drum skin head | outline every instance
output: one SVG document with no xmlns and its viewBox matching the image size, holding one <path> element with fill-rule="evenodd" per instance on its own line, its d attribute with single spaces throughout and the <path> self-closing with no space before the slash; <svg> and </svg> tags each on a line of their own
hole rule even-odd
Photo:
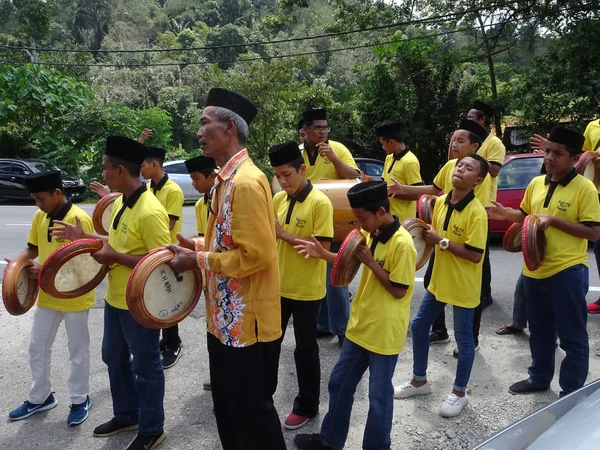
<svg viewBox="0 0 600 450">
<path fill-rule="evenodd" d="M 142 258 L 131 272 L 128 282 L 126 293 L 126 299 L 129 310 L 136 321 L 146 328 L 155 329 L 169 328 L 180 322 L 193 311 L 201 295 L 203 284 L 202 274 L 198 266 L 193 269 L 180 274 L 174 271 L 166 264 L 174 258 L 174 253 L 166 248 L 160 248 L 152 251 Z"/>
<path fill-rule="evenodd" d="M 113 204 L 116 199 L 122 195 L 122 193 L 114 192 L 104 196 L 97 202 L 92 215 L 92 220 L 95 231 L 99 234 L 106 236 L 109 234 L 111 213 Z"/>
<path fill-rule="evenodd" d="M 422 231 L 429 229 L 429 225 L 420 219 L 414 218 L 410 218 L 402 222 L 402 227 L 406 229 L 411 236 L 417 252 L 416 265 L 416 270 L 418 270 L 424 266 L 431 256 L 434 247 L 431 245 L 426 243 L 422 236 Z"/>
<path fill-rule="evenodd" d="M 517 253 L 522 251 L 522 223 L 513 223 L 504 234 L 503 241 L 502 245 L 505 250 L 509 252 Z"/>
<path fill-rule="evenodd" d="M 5 269 L 2 284 L 2 295 L 4 304 L 7 311 L 10 314 L 15 316 L 24 314 L 33 307 L 37 299 L 39 290 L 37 280 L 28 278 L 25 268 L 31 264 L 28 259 L 13 259 Z"/>
<path fill-rule="evenodd" d="M 522 247 L 524 260 L 527 268 L 531 271 L 537 270 L 541 265 L 545 257 L 546 245 L 545 232 L 539 229 L 540 220 L 536 216 L 529 215 L 524 220 L 522 228 Z"/>
<path fill-rule="evenodd" d="M 56 298 L 67 299 L 77 298 L 89 292 L 100 284 L 108 272 L 108 265 L 99 264 L 92 258 L 90 254 L 102 249 L 102 241 L 95 239 L 80 239 L 65 244 L 51 254 L 42 266 L 38 280 L 40 288 L 49 295 Z"/>
<path fill-rule="evenodd" d="M 347 286 L 351 283 L 359 269 L 361 263 L 354 255 L 356 251 L 366 240 L 363 234 L 358 230 L 354 228 L 348 235 L 341 244 L 335 260 L 333 264 L 330 279 L 330 284 L 335 287 L 340 287 Z"/>
<path fill-rule="evenodd" d="M 596 187 L 600 186 L 600 170 L 597 170 L 594 164 L 594 160 L 600 156 L 597 152 L 585 151 L 581 156 L 578 161 L 576 165 L 576 169 L 579 174 L 587 178 L 593 182 Z"/>
</svg>

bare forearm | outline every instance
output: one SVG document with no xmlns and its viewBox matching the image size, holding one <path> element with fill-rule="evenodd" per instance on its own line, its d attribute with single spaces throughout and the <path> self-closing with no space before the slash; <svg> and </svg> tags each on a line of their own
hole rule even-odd
<svg viewBox="0 0 600 450">
<path fill-rule="evenodd" d="M 490 163 L 489 166 L 489 173 L 492 178 L 496 178 L 499 174 L 502 166 L 495 164 Z"/>
<path fill-rule="evenodd" d="M 116 252 L 114 263 L 116 263 L 127 267 L 134 268 L 137 264 L 145 255 L 133 255 Z"/>
<path fill-rule="evenodd" d="M 425 185 L 421 186 L 403 186 L 402 192 L 398 194 L 394 195 L 394 198 L 405 200 L 417 200 L 423 195 L 437 195 L 442 191 L 431 185 Z"/>
<path fill-rule="evenodd" d="M 360 173 L 355 169 L 342 162 L 339 158 L 331 161 L 334 166 L 339 177 L 343 179 L 356 178 L 360 176 Z"/>
<path fill-rule="evenodd" d="M 389 292 L 397 299 L 401 299 L 406 295 L 407 289 L 402 287 L 397 286 L 392 283 L 389 278 L 389 273 L 382 268 L 374 259 L 366 266 L 371 270 L 378 280 L 385 288 Z"/>
<path fill-rule="evenodd" d="M 594 241 L 600 239 L 600 226 L 589 226 L 579 223 L 573 223 L 562 220 L 563 219 L 554 218 L 551 223 L 551 227 L 552 226 L 563 232 L 578 238 L 582 238 L 587 240 Z"/>
<path fill-rule="evenodd" d="M 454 255 L 466 260 L 472 262 L 476 264 L 480 262 L 484 254 L 469 249 L 462 245 L 450 242 L 448 249 L 444 251 L 449 251 L 454 254 Z"/>
<path fill-rule="evenodd" d="M 15 259 L 23 259 L 32 260 L 37 258 L 38 256 L 38 250 L 37 248 L 27 247 L 16 256 Z"/>
</svg>

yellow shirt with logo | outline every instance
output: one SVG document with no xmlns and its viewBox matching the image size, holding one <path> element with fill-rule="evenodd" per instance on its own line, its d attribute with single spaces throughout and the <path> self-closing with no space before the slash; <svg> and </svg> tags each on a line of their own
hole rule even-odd
<svg viewBox="0 0 600 450">
<path fill-rule="evenodd" d="M 156 197 L 166 210 L 169 218 L 169 224 L 171 218 L 177 219 L 172 230 L 170 229 L 171 243 L 178 244 L 177 233 L 181 233 L 182 223 L 182 219 L 184 198 L 184 194 L 178 184 L 171 180 L 165 174 L 166 180 L 162 185 L 162 180 L 158 184 L 155 190 L 151 183 L 148 184 L 148 189 L 153 192 Z"/>
<path fill-rule="evenodd" d="M 171 239 L 168 227 L 168 216 L 166 210 L 152 193 L 144 186 L 130 196 L 127 202 L 130 206 L 126 207 L 115 230 L 113 224 L 123 204 L 123 196 L 117 198 L 113 205 L 108 242 L 117 252 L 134 255 L 145 255 L 154 249 L 162 247 L 170 243 Z M 109 271 L 105 299 L 111 306 L 121 309 L 128 309 L 126 301 L 126 288 L 132 268 L 119 264 L 112 264 Z M 135 199 L 135 203 L 130 203 Z"/>
<path fill-rule="evenodd" d="M 454 159 L 447 162 L 438 173 L 433 181 L 434 187 L 448 193 L 453 188 L 452 183 L 452 176 L 459 160 L 458 159 Z M 491 176 L 487 174 L 483 182 L 475 188 L 475 195 L 482 205 L 486 205 L 490 204 Z"/>
<path fill-rule="evenodd" d="M 275 217 L 284 230 L 298 237 L 310 240 L 312 235 L 321 240 L 333 240 L 333 205 L 327 196 L 309 184 L 299 195 L 292 199 L 283 191 L 276 194 L 273 199 Z M 311 301 L 323 299 L 326 294 L 326 261 L 319 259 L 306 259 L 303 255 L 299 255 L 292 245 L 278 238 L 277 245 L 279 264 L 281 296 L 294 300 L 304 300 Z"/>
<path fill-rule="evenodd" d="M 203 236 L 206 234 L 206 230 L 208 218 L 209 211 L 205 196 L 203 196 L 196 202 L 195 206 L 195 210 L 197 226 L 197 232 L 199 236 Z"/>
<path fill-rule="evenodd" d="M 410 150 L 406 150 L 396 155 L 391 154 L 386 156 L 383 172 L 383 178 L 388 184 L 392 184 L 393 178 L 403 185 L 419 185 L 423 184 L 420 173 L 420 165 L 416 156 Z M 416 217 L 416 201 L 406 200 L 402 200 L 394 198 L 389 198 L 391 213 L 399 218 L 401 222 L 407 219 Z"/>
<path fill-rule="evenodd" d="M 556 183 L 551 182 L 549 175 L 538 176 L 531 181 L 526 190 L 521 206 L 522 212 L 526 214 L 536 214 L 551 215 L 568 222 L 592 225 L 600 225 L 600 207 L 596 188 L 591 181 L 580 175 L 573 169 L 571 173 L 562 180 Z M 550 277 L 568 268 L 578 264 L 588 265 L 587 240 L 567 234 L 554 227 L 550 227 L 544 231 L 546 238 L 546 255 L 540 267 L 536 271 L 531 271 L 524 265 L 523 274 L 531 278 L 542 279 Z"/>
<path fill-rule="evenodd" d="M 474 263 L 463 258 L 457 256 L 448 250 L 442 251 L 439 246 L 435 246 L 435 256 L 431 279 L 428 290 L 441 302 L 465 308 L 474 308 L 479 305 L 481 292 L 483 257 L 486 246 L 488 230 L 488 218 L 485 209 L 472 192 L 452 206 L 450 202 L 452 191 L 437 199 L 433 213 L 432 226 L 442 238 L 447 238 L 453 243 L 464 246 L 468 249 L 481 253 L 482 257 L 478 263 Z"/>
<path fill-rule="evenodd" d="M 416 252 L 411 235 L 396 220 L 378 235 L 376 246 L 372 234 L 362 231 L 377 263 L 389 274 L 390 281 L 394 284 L 407 288 L 405 296 L 400 299 L 395 298 L 379 281 L 373 272 L 368 267 L 362 266 L 362 273 L 356 296 L 352 303 L 351 311 L 345 336 L 354 343 L 372 352 L 383 355 L 396 355 L 403 351 L 410 319 L 410 304 L 414 290 L 416 259 Z"/>
<path fill-rule="evenodd" d="M 324 158 L 317 153 L 315 160 L 311 162 L 305 145 L 303 156 L 307 168 L 306 173 L 306 178 L 310 180 L 329 179 L 340 179 L 340 178 L 333 164 L 326 158 Z M 328 141 L 328 143 L 337 157 L 346 165 L 357 170 L 356 176 L 359 177 L 358 167 L 349 150 L 341 143 L 334 141 Z"/>
<path fill-rule="evenodd" d="M 484 158 L 490 163 L 494 162 L 502 166 L 506 155 L 506 149 L 502 141 L 496 136 L 490 133 L 476 153 Z M 497 184 L 498 182 L 497 177 L 490 177 L 490 200 L 495 201 L 497 196 Z"/>
<path fill-rule="evenodd" d="M 28 238 L 28 245 L 37 247 L 39 263 L 43 265 L 51 254 L 56 250 L 69 242 L 68 240 L 58 242 L 54 236 L 48 242 L 48 229 L 50 226 L 50 217 L 39 209 L 34 216 Z M 64 312 L 74 312 L 83 311 L 91 308 L 95 303 L 95 289 L 82 296 L 71 299 L 58 299 L 50 296 L 40 289 L 37 304 L 38 306 Z M 76 224 L 76 217 L 78 217 L 85 233 L 94 233 L 93 224 L 88 214 L 80 208 L 72 204 L 64 217 L 60 219 L 60 211 L 57 219 L 71 224 Z"/>
<path fill-rule="evenodd" d="M 583 147 L 583 151 L 600 151 L 600 119 L 589 122 L 586 128 L 584 134 L 585 139 Z M 600 195 L 600 186 L 598 186 L 597 191 Z"/>
</svg>

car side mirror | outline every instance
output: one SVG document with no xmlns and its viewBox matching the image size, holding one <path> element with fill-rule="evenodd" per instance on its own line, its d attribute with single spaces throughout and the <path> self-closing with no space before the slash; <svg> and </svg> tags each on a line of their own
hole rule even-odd
<svg viewBox="0 0 600 450">
<path fill-rule="evenodd" d="M 30 175 L 30 171 L 25 170 L 23 173 L 25 175 Z"/>
</svg>

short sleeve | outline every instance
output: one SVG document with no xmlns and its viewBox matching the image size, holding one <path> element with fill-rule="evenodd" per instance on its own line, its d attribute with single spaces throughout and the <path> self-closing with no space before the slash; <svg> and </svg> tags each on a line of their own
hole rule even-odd
<svg viewBox="0 0 600 450">
<path fill-rule="evenodd" d="M 90 233 L 91 234 L 95 233 L 93 223 L 90 217 L 86 214 L 82 215 L 84 216 L 77 216 L 79 219 L 83 229 L 86 233 Z"/>
<path fill-rule="evenodd" d="M 521 211 L 526 215 L 530 214 L 532 210 L 531 203 L 531 198 L 534 182 L 535 184 L 535 177 L 529 184 L 526 189 L 523 199 L 521 202 L 520 207 Z"/>
<path fill-rule="evenodd" d="M 338 144 L 335 149 L 335 153 L 342 162 L 352 168 L 358 171 L 358 167 L 352 155 L 348 149 L 342 144 Z"/>
<path fill-rule="evenodd" d="M 485 157 L 488 162 L 493 162 L 502 165 L 506 156 L 506 149 L 504 145 L 500 139 L 494 138 L 491 142 L 490 146 L 487 150 Z"/>
<path fill-rule="evenodd" d="M 333 222 L 333 207 L 331 201 L 327 198 L 325 198 L 320 200 L 315 206 L 315 210 L 313 215 L 314 219 L 314 225 L 312 234 L 318 239 L 332 239 L 334 235 Z"/>
<path fill-rule="evenodd" d="M 433 181 L 433 185 L 438 189 L 442 190 L 446 193 L 450 192 L 451 187 L 448 189 L 446 185 L 447 181 L 447 172 L 449 165 L 453 160 L 448 162 L 447 162 L 437 174 Z"/>
<path fill-rule="evenodd" d="M 594 149 L 594 145 L 592 141 L 591 131 L 592 129 L 592 123 L 594 122 L 590 122 L 586 127 L 584 134 L 585 139 L 583 147 L 583 151 L 593 151 Z"/>
<path fill-rule="evenodd" d="M 479 252 L 483 254 L 485 250 L 486 246 L 488 231 L 488 220 L 487 215 L 484 209 L 477 208 L 472 212 L 466 233 L 464 246 L 468 249 Z"/>
<path fill-rule="evenodd" d="M 395 236 L 394 249 L 390 249 L 393 256 L 390 267 L 389 278 L 391 282 L 397 284 L 409 287 L 415 283 L 416 251 L 411 240 L 405 239 Z"/>
<path fill-rule="evenodd" d="M 408 161 L 404 168 L 404 173 L 407 185 L 414 185 L 422 183 L 422 180 L 420 172 L 420 164 L 416 161 Z"/>
<path fill-rule="evenodd" d="M 150 251 L 154 249 L 159 248 L 171 243 L 170 232 L 168 224 L 169 222 L 164 211 L 155 210 L 153 214 L 147 214 L 141 218 L 141 225 L 140 229 L 142 234 L 142 239 L 147 250 Z"/>
<path fill-rule="evenodd" d="M 597 191 L 591 182 L 590 183 L 586 183 L 585 188 L 582 188 L 582 192 L 579 197 L 578 212 L 578 222 L 596 226 L 600 226 L 600 203 L 598 200 L 598 196 Z"/>
<path fill-rule="evenodd" d="M 171 189 L 167 195 L 165 208 L 169 217 L 179 220 L 182 218 L 182 212 L 184 200 L 183 192 L 179 189 Z"/>
<path fill-rule="evenodd" d="M 34 246 L 39 246 L 39 235 L 38 230 L 39 232 L 40 221 L 42 217 L 41 214 L 44 214 L 40 211 L 37 211 L 34 215 L 28 237 L 27 242 Z"/>
</svg>

